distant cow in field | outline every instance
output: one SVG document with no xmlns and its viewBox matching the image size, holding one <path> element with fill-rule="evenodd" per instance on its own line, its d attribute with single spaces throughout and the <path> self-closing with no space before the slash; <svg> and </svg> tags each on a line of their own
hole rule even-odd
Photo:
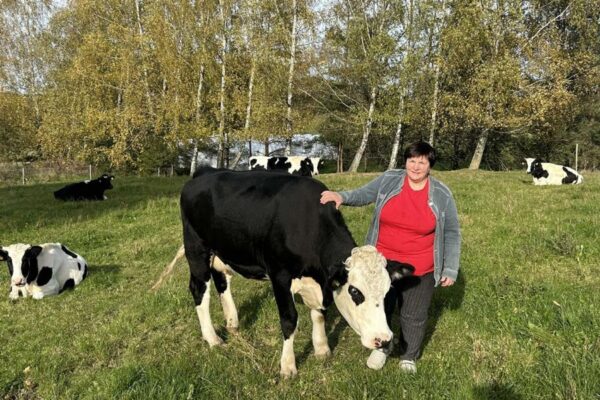
<svg viewBox="0 0 600 400">
<path fill-rule="evenodd" d="M 184 245 L 153 288 L 157 288 L 180 256 L 186 255 L 190 270 L 189 288 L 194 299 L 203 337 L 211 347 L 222 343 L 213 326 L 209 310 L 210 291 L 207 285 L 212 278 L 220 297 L 228 329 L 238 329 L 238 314 L 230 290 L 231 275 L 234 271 L 247 278 L 270 279 L 278 309 L 284 341 L 279 371 L 284 378 L 297 374 L 293 344 L 298 322 L 298 317 L 293 296 L 297 292 L 309 308 L 313 326 L 312 341 L 316 356 L 328 356 L 330 352 L 325 327 L 324 311 L 333 301 L 350 326 L 359 334 L 362 345 L 370 349 L 380 348 L 389 344 L 393 335 L 387 323 L 384 311 L 384 298 L 392 282 L 412 274 L 414 268 L 410 265 L 387 261 L 373 246 L 357 247 L 340 213 L 331 202 L 322 206 L 319 201 L 321 192 L 328 189 L 322 182 L 305 177 L 259 171 L 234 171 L 203 168 L 196 172 L 194 179 L 187 182 L 182 190 L 180 203 L 183 228 Z"/>
<path fill-rule="evenodd" d="M 308 176 L 319 175 L 319 168 L 322 168 L 324 161 L 317 157 L 289 156 L 275 157 L 277 156 L 252 156 L 249 161 L 249 170 L 262 170 L 284 172 L 295 175 Z"/>
<path fill-rule="evenodd" d="M 570 167 L 549 163 L 542 162 L 539 158 L 525 158 L 527 166 L 527 173 L 532 175 L 534 185 L 550 185 L 573 184 L 579 184 L 583 182 L 583 177 L 576 171 Z"/>
<path fill-rule="evenodd" d="M 11 281 L 11 290 L 8 298 L 15 300 L 21 296 L 26 297 L 31 296 L 35 299 L 41 299 L 46 296 L 53 295 L 78 285 L 88 275 L 88 267 L 84 258 L 68 249 L 65 245 L 58 243 L 48 243 L 40 245 L 16 244 L 5 247 L 0 247 L 0 260 L 7 262 Z"/>
<path fill-rule="evenodd" d="M 91 200 L 104 200 L 108 198 L 104 195 L 104 191 L 113 188 L 112 183 L 114 176 L 106 174 L 104 174 L 96 179 L 70 184 L 54 192 L 54 197 L 59 200 L 68 201 Z"/>
</svg>

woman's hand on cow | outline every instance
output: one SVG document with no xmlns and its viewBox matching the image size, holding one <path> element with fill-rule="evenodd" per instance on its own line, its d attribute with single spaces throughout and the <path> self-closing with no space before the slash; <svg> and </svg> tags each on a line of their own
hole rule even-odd
<svg viewBox="0 0 600 400">
<path fill-rule="evenodd" d="M 325 191 L 321 193 L 320 203 L 323 204 L 333 201 L 335 204 L 336 209 L 340 209 L 339 208 L 343 201 L 341 196 L 339 193 L 331 191 Z"/>
<path fill-rule="evenodd" d="M 452 286 L 455 282 L 456 281 L 452 279 L 447 277 L 442 277 L 440 281 L 441 286 L 443 287 L 447 287 Z"/>
</svg>

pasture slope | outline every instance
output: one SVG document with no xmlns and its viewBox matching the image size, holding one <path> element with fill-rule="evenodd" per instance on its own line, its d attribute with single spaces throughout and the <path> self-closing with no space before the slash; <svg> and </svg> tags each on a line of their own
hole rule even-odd
<svg viewBox="0 0 600 400">
<path fill-rule="evenodd" d="M 90 263 L 90 277 L 77 289 L 38 302 L 30 299 L 13 303 L 8 300 L 9 277 L 5 265 L 0 272 L 0 399 L 469 399 L 600 399 L 600 174 L 586 174 L 583 186 L 534 187 L 525 172 L 433 172 L 453 190 L 458 205 L 463 235 L 462 271 L 455 287 L 436 291 L 424 351 L 416 377 L 399 372 L 397 353 L 380 372 L 368 370 L 364 364 L 369 353 L 333 307 L 328 314 L 328 335 L 334 356 L 324 361 L 312 357 L 310 317 L 307 308 L 299 306 L 300 324 L 295 343 L 299 376 L 288 381 L 278 379 L 281 339 L 277 309 L 268 284 L 238 278 L 233 281 L 233 292 L 240 314 L 241 330 L 236 334 L 226 334 L 219 302 L 211 285 L 214 323 L 228 345 L 210 350 L 202 340 L 188 285 L 187 265 L 181 261 L 171 279 L 155 294 L 147 291 L 181 244 L 178 195 L 185 178 L 118 178 L 107 202 L 60 203 L 51 194 L 64 183 L 0 187 L 0 243 L 61 241 L 84 256 Z M 342 209 L 357 242 L 362 243 L 373 208 Z M 354 188 L 375 176 L 340 174 L 319 177 L 333 189 Z"/>
</svg>

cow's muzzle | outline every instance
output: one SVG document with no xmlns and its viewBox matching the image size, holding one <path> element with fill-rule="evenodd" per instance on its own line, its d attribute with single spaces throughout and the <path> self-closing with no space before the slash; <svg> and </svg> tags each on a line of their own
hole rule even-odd
<svg viewBox="0 0 600 400">
<path fill-rule="evenodd" d="M 375 339 L 374 340 L 374 347 L 377 348 L 387 348 L 391 342 L 391 338 L 390 340 L 384 340 L 377 338 Z"/>
</svg>

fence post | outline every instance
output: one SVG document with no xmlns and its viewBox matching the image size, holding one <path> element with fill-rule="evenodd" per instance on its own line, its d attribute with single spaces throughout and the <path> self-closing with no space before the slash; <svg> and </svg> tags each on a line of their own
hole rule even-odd
<svg viewBox="0 0 600 400">
<path fill-rule="evenodd" d="M 575 158 L 575 170 L 578 171 L 578 143 L 576 143 Z"/>
<path fill-rule="evenodd" d="M 89 179 L 92 180 L 92 167 L 90 163 L 89 166 Z"/>
<path fill-rule="evenodd" d="M 22 167 L 22 184 L 25 185 L 25 167 Z"/>
<path fill-rule="evenodd" d="M 160 176 L 160 167 L 158 167 L 157 170 L 157 176 Z"/>
<path fill-rule="evenodd" d="M 170 176 L 173 177 L 174 173 L 174 167 L 172 163 L 171 168 L 171 172 Z"/>
</svg>

